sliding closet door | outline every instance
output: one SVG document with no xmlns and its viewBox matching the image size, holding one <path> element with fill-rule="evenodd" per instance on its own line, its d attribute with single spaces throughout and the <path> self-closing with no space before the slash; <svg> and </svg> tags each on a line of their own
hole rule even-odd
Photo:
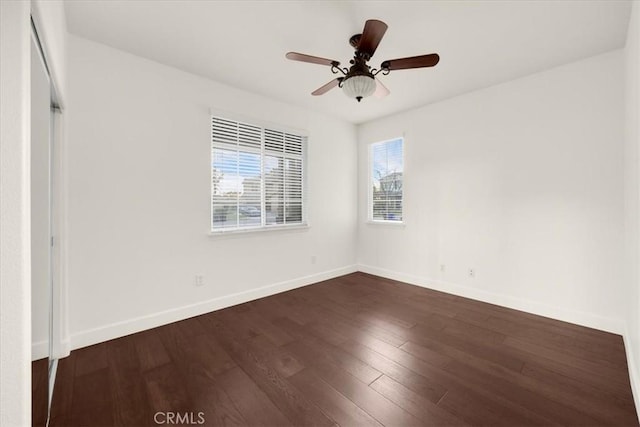
<svg viewBox="0 0 640 427">
<path fill-rule="evenodd" d="M 31 52 L 31 271 L 32 285 L 31 289 L 32 337 L 33 381 L 32 411 L 33 425 L 43 426 L 47 423 L 48 399 L 51 311 L 51 175 L 50 161 L 51 151 L 50 143 L 51 117 L 51 95 L 49 78 L 36 43 L 32 39 Z"/>
</svg>

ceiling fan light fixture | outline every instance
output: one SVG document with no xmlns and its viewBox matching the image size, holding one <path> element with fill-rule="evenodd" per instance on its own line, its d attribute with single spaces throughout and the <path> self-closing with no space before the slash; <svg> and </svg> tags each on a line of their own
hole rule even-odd
<svg viewBox="0 0 640 427">
<path fill-rule="evenodd" d="M 362 75 L 356 75 L 345 79 L 342 83 L 342 88 L 347 96 L 351 98 L 355 98 L 359 103 L 364 98 L 372 95 L 376 89 L 376 84 L 375 80 L 372 76 Z"/>
<path fill-rule="evenodd" d="M 387 60 L 383 61 L 378 69 L 372 68 L 368 63 L 373 56 L 388 27 L 384 22 L 376 19 L 366 20 L 362 34 L 354 34 L 349 40 L 350 45 L 355 49 L 354 57 L 349 61 L 350 67 L 340 67 L 340 61 L 294 52 L 289 52 L 285 55 L 287 59 L 297 61 L 322 65 L 330 66 L 333 74 L 342 74 L 329 82 L 312 92 L 311 95 L 316 96 L 323 95 L 337 86 L 343 89 L 345 94 L 350 98 L 354 98 L 359 102 L 364 98 L 374 94 L 379 98 L 389 95 L 389 90 L 375 76 L 381 72 L 385 75 L 394 70 L 433 67 L 439 62 L 439 55 L 435 53 L 431 54 Z"/>
</svg>

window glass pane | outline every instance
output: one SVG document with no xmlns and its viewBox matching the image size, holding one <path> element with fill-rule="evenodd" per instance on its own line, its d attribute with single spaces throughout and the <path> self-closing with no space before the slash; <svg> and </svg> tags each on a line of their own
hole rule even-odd
<svg viewBox="0 0 640 427">
<path fill-rule="evenodd" d="M 213 228 L 226 228 L 237 227 L 238 223 L 237 206 L 237 200 L 240 189 L 240 180 L 238 172 L 238 152 L 222 149 L 214 148 L 212 156 L 212 223 Z"/>
<path fill-rule="evenodd" d="M 275 156 L 265 156 L 264 164 L 265 182 L 265 205 L 266 225 L 280 224 L 284 224 L 284 170 L 283 168 L 284 158 Z"/>
<path fill-rule="evenodd" d="M 304 223 L 304 192 L 303 185 L 304 163 L 303 159 L 306 137 L 212 116 L 211 176 L 212 230 L 221 230 Z"/>
<path fill-rule="evenodd" d="M 302 223 L 302 202 L 293 200 L 287 200 L 285 206 L 286 218 L 285 216 L 286 223 Z"/>
<path fill-rule="evenodd" d="M 371 216 L 373 220 L 398 221 L 402 221 L 403 189 L 403 139 L 397 139 L 378 143 L 372 144 L 371 149 L 371 156 L 370 163 L 371 167 L 372 209 Z"/>
<path fill-rule="evenodd" d="M 241 184 L 239 200 L 239 226 L 251 226 L 256 227 L 261 225 L 261 192 L 261 163 L 259 154 L 239 152 L 239 175 L 241 180 Z"/>
</svg>

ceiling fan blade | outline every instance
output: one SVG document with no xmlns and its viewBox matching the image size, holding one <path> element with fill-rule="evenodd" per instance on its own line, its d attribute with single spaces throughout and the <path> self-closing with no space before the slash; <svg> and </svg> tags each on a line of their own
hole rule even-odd
<svg viewBox="0 0 640 427">
<path fill-rule="evenodd" d="M 369 55 L 369 57 L 373 56 L 388 27 L 384 22 L 377 20 L 367 20 L 362 34 L 359 41 L 357 48 L 360 52 L 363 52 Z"/>
<path fill-rule="evenodd" d="M 436 65 L 439 61 L 439 55 L 434 53 L 434 54 L 423 55 L 417 56 L 384 61 L 381 65 L 381 69 L 396 70 L 428 67 L 432 67 Z"/>
<path fill-rule="evenodd" d="M 337 78 L 333 80 L 331 80 L 331 81 L 312 92 L 312 95 L 316 96 L 324 94 L 338 85 L 342 79 L 343 78 Z"/>
<path fill-rule="evenodd" d="M 292 60 L 323 65 L 333 66 L 332 65 L 338 66 L 339 62 L 334 60 L 313 56 L 295 52 L 289 52 L 285 55 L 287 59 Z"/>
<path fill-rule="evenodd" d="M 389 90 L 380 80 L 376 78 L 376 89 L 374 93 L 374 95 L 378 98 L 382 98 L 390 94 Z"/>
</svg>

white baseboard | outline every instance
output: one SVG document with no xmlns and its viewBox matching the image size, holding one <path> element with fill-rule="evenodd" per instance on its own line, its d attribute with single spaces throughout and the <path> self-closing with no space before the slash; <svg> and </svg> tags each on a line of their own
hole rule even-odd
<svg viewBox="0 0 640 427">
<path fill-rule="evenodd" d="M 59 343 L 57 350 L 54 344 L 53 354 L 49 355 L 49 344 L 47 341 L 43 341 L 32 343 L 32 361 L 33 361 L 48 357 L 54 359 L 58 359 L 66 357 L 70 354 L 70 343 L 68 339 Z"/>
<path fill-rule="evenodd" d="M 71 349 L 70 339 L 67 335 L 67 338 L 58 343 L 57 349 L 54 345 L 52 357 L 56 359 L 60 359 L 69 356 Z"/>
<path fill-rule="evenodd" d="M 32 344 L 32 350 L 31 354 L 32 358 L 31 360 L 34 361 L 49 357 L 49 345 L 48 341 L 45 340 L 33 343 Z"/>
<path fill-rule="evenodd" d="M 625 349 L 632 392 L 634 399 L 638 419 L 640 420 L 640 372 L 637 370 L 640 363 L 639 355 L 634 354 L 634 350 L 629 337 L 629 329 L 626 325 L 623 335 Z"/>
<path fill-rule="evenodd" d="M 160 326 L 235 305 L 283 292 L 357 271 L 355 264 L 343 267 L 258 288 L 197 303 L 143 316 L 93 329 L 80 332 L 71 335 L 71 350 L 84 347 Z"/>
<path fill-rule="evenodd" d="M 367 273 L 415 285 L 464 297 L 542 316 L 621 335 L 624 333 L 625 325 L 621 319 L 608 318 L 584 312 L 565 309 L 502 294 L 499 294 L 448 282 L 398 272 L 372 266 L 359 264 L 358 270 Z"/>
</svg>

